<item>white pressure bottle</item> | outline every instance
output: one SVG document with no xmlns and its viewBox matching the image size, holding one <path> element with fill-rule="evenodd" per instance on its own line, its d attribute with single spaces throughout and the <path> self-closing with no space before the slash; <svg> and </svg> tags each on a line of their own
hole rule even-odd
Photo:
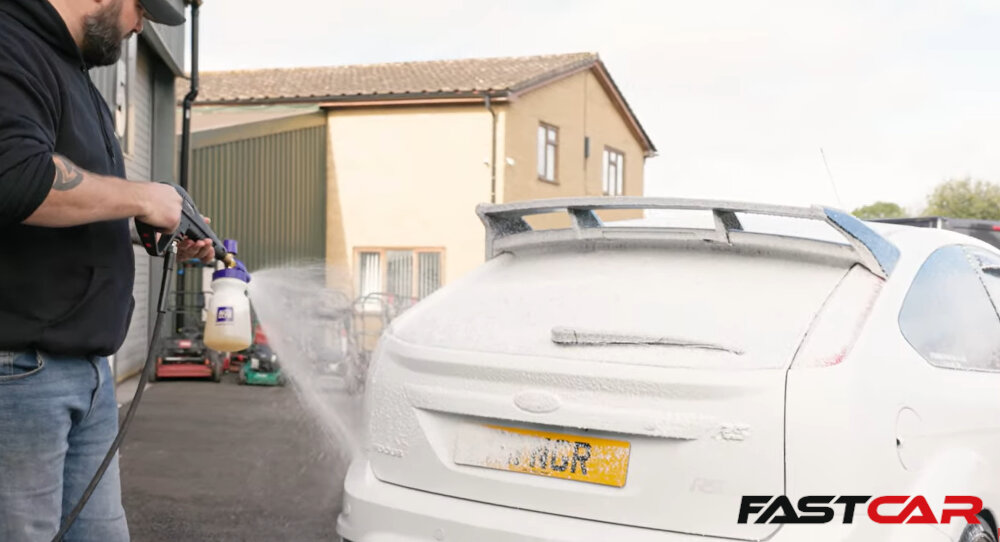
<svg viewBox="0 0 1000 542">
<path fill-rule="evenodd" d="M 214 350 L 221 352 L 235 352 L 248 348 L 252 342 L 252 330 L 248 286 L 251 277 L 241 262 L 239 265 L 218 270 L 213 273 L 211 287 L 213 291 L 205 325 L 204 340 L 205 345 Z M 227 250 L 235 254 L 236 241 L 225 240 Z"/>
</svg>

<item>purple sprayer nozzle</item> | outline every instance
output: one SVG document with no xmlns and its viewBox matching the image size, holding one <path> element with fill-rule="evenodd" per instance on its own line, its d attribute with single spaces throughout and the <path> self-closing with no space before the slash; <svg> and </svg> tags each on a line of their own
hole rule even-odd
<svg viewBox="0 0 1000 542">
<path fill-rule="evenodd" d="M 236 264 L 234 267 L 229 267 L 215 271 L 212 276 L 213 280 L 223 278 L 235 278 L 247 283 L 249 283 L 251 279 L 251 275 L 245 265 L 239 260 L 235 260 Z"/>
<path fill-rule="evenodd" d="M 242 262 L 234 257 L 238 251 L 238 244 L 236 240 L 232 239 L 224 239 L 223 245 L 227 253 L 227 257 L 232 257 L 226 261 L 231 263 L 226 268 L 218 270 L 213 273 L 213 280 L 221 278 L 236 278 L 247 283 L 250 283 L 250 275 L 248 270 Z"/>
</svg>

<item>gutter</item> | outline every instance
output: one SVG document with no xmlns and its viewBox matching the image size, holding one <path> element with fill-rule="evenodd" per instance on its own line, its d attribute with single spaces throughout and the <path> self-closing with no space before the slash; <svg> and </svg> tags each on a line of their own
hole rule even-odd
<svg viewBox="0 0 1000 542">
<path fill-rule="evenodd" d="M 303 104 L 318 105 L 323 108 L 341 108 L 363 106 L 429 105 L 448 104 L 478 104 L 483 102 L 483 93 L 476 91 L 471 92 L 422 92 L 373 95 L 360 95 L 309 96 L 239 99 L 204 99 L 198 102 L 198 106 L 205 105 L 236 106 L 294 104 Z M 505 93 L 492 96 L 493 102 L 505 102 L 509 100 Z"/>
<path fill-rule="evenodd" d="M 498 119 L 497 112 L 493 109 L 491 95 L 486 93 L 483 100 L 486 108 L 492 117 L 491 136 L 492 141 L 491 146 L 491 157 L 490 162 L 491 174 L 490 197 L 490 202 L 494 204 L 498 202 L 496 200 L 497 176 L 496 172 L 497 164 L 497 127 Z"/>
<path fill-rule="evenodd" d="M 203 0 L 186 0 L 191 6 L 191 70 L 190 89 L 183 101 L 183 112 L 180 160 L 179 185 L 186 191 L 190 191 L 189 185 L 190 167 L 191 111 L 192 105 L 198 94 L 199 84 L 199 10 Z M 175 290 L 175 295 L 179 305 L 185 294 L 184 281 L 178 281 Z M 179 329 L 185 323 L 184 316 L 180 311 L 174 315 L 175 321 L 174 325 Z M 178 271 L 184 270 L 179 266 Z M 167 294 L 165 289 L 162 294 Z"/>
<path fill-rule="evenodd" d="M 199 9 L 203 0 L 189 0 L 191 7 L 191 60 L 190 89 L 183 101 L 183 118 L 180 157 L 180 175 L 179 184 L 185 191 L 189 190 L 189 175 L 191 124 L 191 112 L 192 106 L 199 93 Z"/>
</svg>

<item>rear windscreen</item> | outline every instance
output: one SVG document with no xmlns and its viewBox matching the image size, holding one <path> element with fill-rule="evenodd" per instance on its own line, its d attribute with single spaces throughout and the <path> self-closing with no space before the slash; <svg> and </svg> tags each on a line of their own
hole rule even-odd
<svg viewBox="0 0 1000 542">
<path fill-rule="evenodd" d="M 465 278 L 424 300 L 395 322 L 393 334 L 408 342 L 465 350 L 531 355 L 673 367 L 724 368 L 734 367 L 763 368 L 787 366 L 817 311 L 847 269 L 788 259 L 724 252 L 657 249 L 622 249 L 579 252 L 524 253 L 500 256 Z M 658 344 L 571 344 L 553 340 L 554 328 L 564 337 L 576 330 L 590 338 L 603 334 L 628 341 L 638 338 L 661 339 Z"/>
</svg>

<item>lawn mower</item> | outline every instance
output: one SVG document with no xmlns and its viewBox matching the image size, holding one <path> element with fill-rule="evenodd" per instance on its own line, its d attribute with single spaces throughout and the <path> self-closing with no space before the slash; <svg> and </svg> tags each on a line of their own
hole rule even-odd
<svg viewBox="0 0 1000 542">
<path fill-rule="evenodd" d="M 246 360 L 240 368 L 238 379 L 239 384 L 245 385 L 284 386 L 286 381 L 277 356 L 267 343 L 255 343 L 249 349 Z"/>
<path fill-rule="evenodd" d="M 256 344 L 268 344 L 266 336 L 256 318 L 255 314 L 252 310 L 253 318 L 253 341 L 250 347 L 236 352 L 228 353 L 224 356 L 224 370 L 227 372 L 240 373 L 244 364 L 249 362 L 250 356 Z"/>
<path fill-rule="evenodd" d="M 156 364 L 152 366 L 148 378 L 149 382 L 167 378 L 209 378 L 216 382 L 220 382 L 224 372 L 222 355 L 206 347 L 203 340 L 204 326 L 202 319 L 202 310 L 204 306 L 204 295 L 200 292 L 186 292 L 178 296 L 176 305 L 168 310 L 169 321 L 174 324 L 160 341 L 157 350 Z"/>
</svg>

